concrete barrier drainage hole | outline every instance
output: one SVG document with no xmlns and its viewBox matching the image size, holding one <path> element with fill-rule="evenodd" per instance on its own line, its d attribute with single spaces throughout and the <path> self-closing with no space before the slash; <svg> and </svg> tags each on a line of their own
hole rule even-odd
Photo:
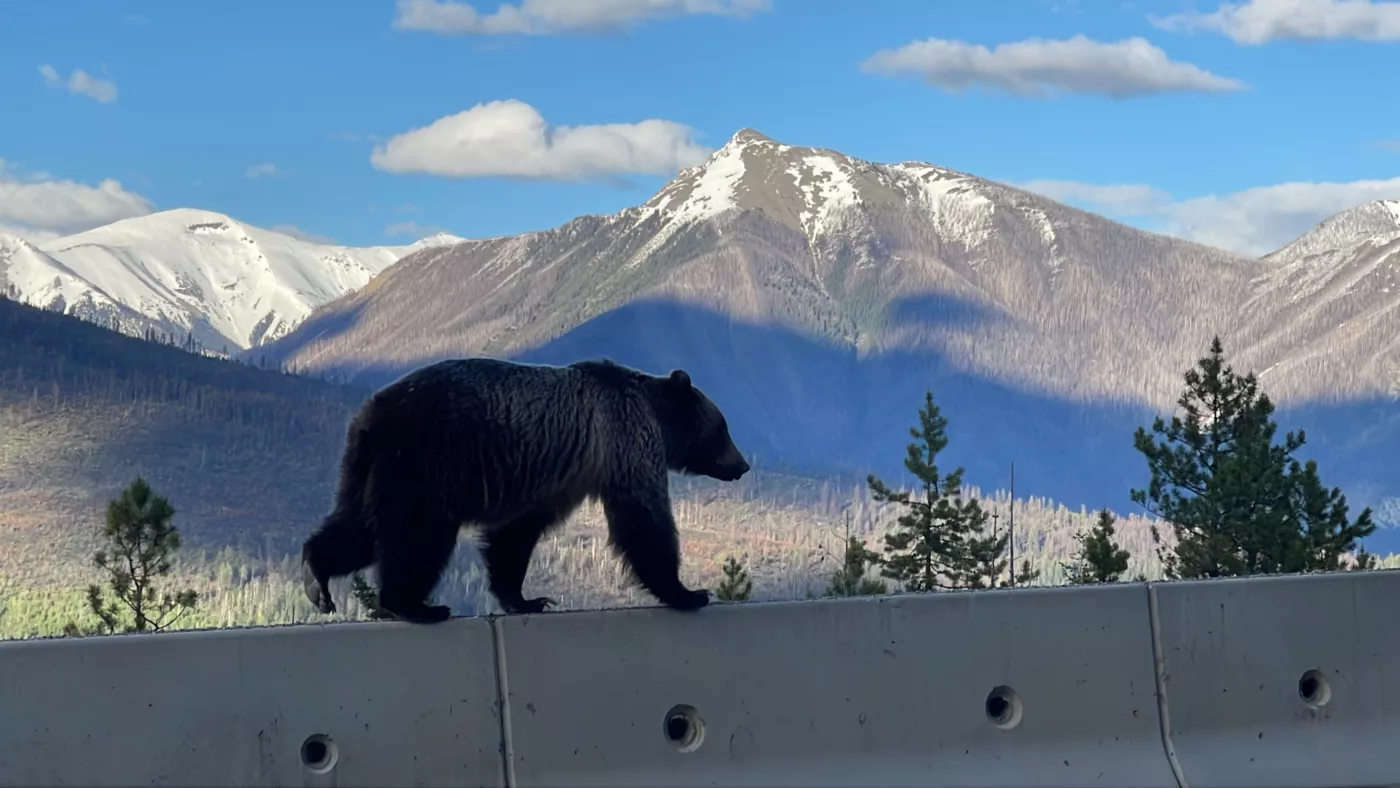
<svg viewBox="0 0 1400 788">
<path fill-rule="evenodd" d="M 663 728 L 666 739 L 681 752 L 688 753 L 697 750 L 704 741 L 704 722 L 694 707 L 682 703 L 671 708 L 665 716 Z"/>
<path fill-rule="evenodd" d="M 1298 683 L 1299 695 L 1307 706 L 1314 709 L 1320 708 L 1330 701 L 1331 692 L 1330 685 L 1322 671 L 1317 669 L 1310 669 L 1303 674 Z"/>
<path fill-rule="evenodd" d="M 335 765 L 338 758 L 338 750 L 334 742 L 329 736 L 322 734 L 313 734 L 304 741 L 300 750 L 300 756 L 303 763 L 313 773 L 324 774 L 330 771 Z"/>
<path fill-rule="evenodd" d="M 985 702 L 985 712 L 987 717 L 995 726 L 1004 730 L 1009 730 L 1015 728 L 1021 720 L 1023 711 L 1022 702 L 1018 694 L 1010 687 L 1002 685 L 993 688 Z"/>
</svg>

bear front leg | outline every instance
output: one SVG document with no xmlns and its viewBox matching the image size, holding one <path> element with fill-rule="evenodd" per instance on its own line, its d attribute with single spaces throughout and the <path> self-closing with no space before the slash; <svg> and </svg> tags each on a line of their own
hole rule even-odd
<svg viewBox="0 0 1400 788">
<path fill-rule="evenodd" d="M 458 528 L 449 521 L 434 519 L 380 522 L 379 529 L 382 552 L 379 561 L 379 608 L 401 621 L 426 624 L 444 622 L 452 616 L 448 605 L 427 605 L 426 600 L 437 585 L 456 547 Z"/>
<path fill-rule="evenodd" d="M 541 537 L 557 520 L 549 511 L 535 511 L 493 527 L 484 534 L 480 551 L 487 569 L 490 590 L 503 610 L 508 614 L 542 613 L 558 602 L 545 596 L 526 600 L 523 596 L 523 584 L 532 555 Z"/>
<path fill-rule="evenodd" d="M 639 494 L 631 491 L 615 491 L 604 497 L 603 504 L 608 524 L 610 541 L 622 556 L 642 586 L 666 606 L 683 611 L 693 611 L 708 605 L 711 593 L 705 589 L 691 590 L 678 578 L 681 559 L 679 539 L 667 496 Z"/>
</svg>

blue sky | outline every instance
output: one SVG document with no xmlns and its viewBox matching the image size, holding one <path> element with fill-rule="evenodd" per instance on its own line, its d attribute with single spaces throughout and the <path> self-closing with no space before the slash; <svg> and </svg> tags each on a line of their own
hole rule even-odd
<svg viewBox="0 0 1400 788">
<path fill-rule="evenodd" d="M 197 206 L 267 228 L 287 228 L 353 245 L 405 242 L 438 228 L 471 238 L 552 227 L 583 213 L 605 213 L 642 202 L 683 165 L 693 164 L 745 126 L 791 144 L 826 147 L 874 161 L 923 160 L 1037 190 L 1134 224 L 1249 252 L 1265 252 L 1330 214 L 1372 198 L 1400 198 L 1400 111 L 1390 90 L 1400 69 L 1400 3 L 1359 0 L 1254 0 L 1229 6 L 1182 0 L 869 0 L 525 0 L 516 3 L 379 0 L 165 4 L 98 0 L 0 3 L 0 91 L 7 117 L 0 128 L 0 228 L 40 240 L 152 210 Z M 555 127 L 614 126 L 553 140 Z M 478 144 L 452 143 L 472 131 Z"/>
</svg>

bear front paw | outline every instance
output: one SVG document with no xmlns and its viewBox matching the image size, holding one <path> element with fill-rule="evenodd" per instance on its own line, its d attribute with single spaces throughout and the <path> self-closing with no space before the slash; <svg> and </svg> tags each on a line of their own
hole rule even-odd
<svg viewBox="0 0 1400 788">
<path fill-rule="evenodd" d="M 669 600 L 668 605 L 674 609 L 684 611 L 692 611 L 697 610 L 708 605 L 711 599 L 711 592 L 707 589 L 688 590 L 674 600 Z"/>
</svg>

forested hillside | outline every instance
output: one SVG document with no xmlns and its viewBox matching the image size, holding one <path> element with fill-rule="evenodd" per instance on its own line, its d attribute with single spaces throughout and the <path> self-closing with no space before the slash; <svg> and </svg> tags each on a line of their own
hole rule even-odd
<svg viewBox="0 0 1400 788">
<path fill-rule="evenodd" d="M 195 549 L 231 546 L 254 553 L 286 551 L 328 506 L 334 465 L 349 413 L 365 395 L 363 391 L 191 354 L 171 346 L 131 338 L 79 320 L 0 299 L 0 519 L 0 575 L 23 585 L 57 582 L 88 559 L 91 537 L 105 503 L 139 473 L 175 502 L 186 543 Z"/>
<path fill-rule="evenodd" d="M 69 317 L 0 299 L 0 637 L 58 634 L 67 622 L 85 619 L 83 590 L 98 577 L 90 563 L 107 503 L 139 474 L 174 505 L 184 544 L 177 557 L 178 579 L 202 592 L 200 606 L 180 626 L 222 626 L 319 620 L 302 594 L 291 555 L 330 504 L 345 422 L 366 391 L 196 355 L 162 343 L 134 339 Z M 795 477 L 758 459 L 755 472 L 736 484 L 675 477 L 671 488 L 685 552 L 683 575 L 689 582 L 716 586 L 725 557 L 738 557 L 750 569 L 756 599 L 797 598 L 822 593 L 840 565 L 846 527 L 877 551 L 898 510 L 875 502 L 864 477 Z M 526 586 L 575 608 L 648 603 L 609 552 L 600 508 L 587 505 L 563 530 L 541 543 Z M 1094 513 L 1030 497 L 1015 504 L 1017 563 L 1028 557 L 1043 583 L 1063 582 L 1063 564 L 1077 547 L 1074 536 L 1093 525 Z M 493 609 L 468 535 L 438 593 L 462 615 Z M 1118 542 L 1132 553 L 1127 576 L 1160 574 L 1146 519 L 1134 514 L 1118 521 Z M 1002 491 L 981 500 L 1002 533 L 1013 518 L 1009 497 Z M 342 610 L 360 616 L 344 580 L 336 586 Z M 902 419 L 917 424 L 920 401 L 911 399 Z M 965 414 L 946 408 L 944 414 L 954 426 Z M 885 479 L 894 486 L 910 482 L 906 475 Z"/>
</svg>

